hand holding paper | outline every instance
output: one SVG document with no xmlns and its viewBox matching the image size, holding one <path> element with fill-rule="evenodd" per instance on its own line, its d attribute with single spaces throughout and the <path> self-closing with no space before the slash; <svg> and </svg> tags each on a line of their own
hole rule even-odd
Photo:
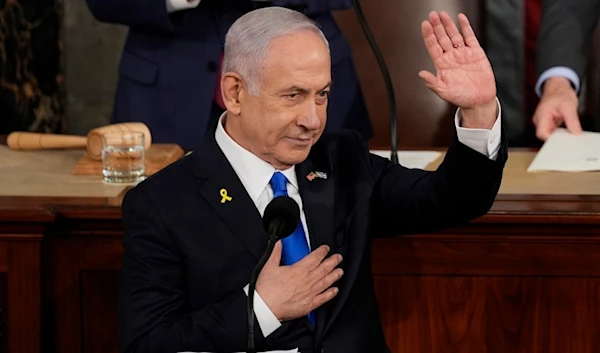
<svg viewBox="0 0 600 353">
<path fill-rule="evenodd" d="M 554 171 L 573 172 L 596 171 L 600 171 L 600 133 L 587 132 L 577 135 L 569 133 L 566 129 L 560 128 L 553 133 L 544 144 L 529 167 L 527 172 L 542 171 Z"/>
</svg>

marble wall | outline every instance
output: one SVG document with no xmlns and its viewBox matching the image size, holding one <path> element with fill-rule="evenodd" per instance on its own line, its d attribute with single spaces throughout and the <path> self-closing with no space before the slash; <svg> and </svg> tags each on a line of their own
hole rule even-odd
<svg viewBox="0 0 600 353">
<path fill-rule="evenodd" d="M 0 0 L 0 135 L 16 130 L 23 130 L 53 132 L 61 130 L 65 127 L 63 89 L 64 77 L 61 72 L 61 33 L 59 24 L 62 16 L 61 6 L 52 0 Z"/>
<path fill-rule="evenodd" d="M 105 24 L 95 20 L 88 9 L 84 0 L 64 0 L 64 39 L 66 102 L 66 132 L 76 134 L 86 134 L 89 130 L 109 123 L 117 80 L 118 64 L 122 50 L 126 33 L 126 28 L 119 25 Z"/>
</svg>

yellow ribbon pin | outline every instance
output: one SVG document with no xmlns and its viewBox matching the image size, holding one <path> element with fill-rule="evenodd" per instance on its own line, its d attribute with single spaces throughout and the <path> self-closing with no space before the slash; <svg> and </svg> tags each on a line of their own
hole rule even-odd
<svg viewBox="0 0 600 353">
<path fill-rule="evenodd" d="M 232 197 L 228 196 L 227 191 L 225 188 L 222 188 L 220 191 L 220 195 L 222 196 L 221 203 L 225 203 L 227 201 L 232 201 Z"/>
</svg>

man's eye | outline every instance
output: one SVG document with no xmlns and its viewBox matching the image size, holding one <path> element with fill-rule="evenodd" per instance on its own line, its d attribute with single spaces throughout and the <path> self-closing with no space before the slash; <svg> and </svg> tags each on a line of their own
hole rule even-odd
<svg viewBox="0 0 600 353">
<path fill-rule="evenodd" d="M 321 91 L 320 93 L 319 91 L 319 96 L 325 98 L 326 96 L 327 98 L 330 92 L 328 91 Z"/>
<path fill-rule="evenodd" d="M 294 94 L 288 94 L 287 97 L 289 98 L 293 98 L 291 99 L 298 97 L 298 94 L 296 93 L 292 93 Z"/>
</svg>

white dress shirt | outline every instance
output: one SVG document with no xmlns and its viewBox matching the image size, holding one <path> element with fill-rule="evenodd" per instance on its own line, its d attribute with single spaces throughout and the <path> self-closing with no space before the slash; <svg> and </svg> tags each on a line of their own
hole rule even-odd
<svg viewBox="0 0 600 353">
<path fill-rule="evenodd" d="M 193 8 L 198 6 L 201 0 L 166 0 L 166 4 L 167 12 L 170 13 L 177 11 Z"/>
<path fill-rule="evenodd" d="M 273 198 L 273 192 L 269 183 L 272 176 L 278 170 L 268 163 L 242 147 L 227 134 L 222 123 L 226 112 L 221 115 L 215 134 L 216 141 L 219 146 L 262 216 L 267 205 Z M 491 159 L 496 160 L 500 146 L 500 126 L 501 115 L 500 105 L 498 101 L 498 117 L 491 130 L 483 129 L 469 129 L 460 127 L 460 108 L 455 115 L 455 124 L 459 141 L 474 150 L 487 156 Z M 282 325 L 255 290 L 254 302 L 255 314 L 264 337 L 267 337 Z M 301 220 L 310 250 L 310 239 L 303 208 L 294 167 L 281 171 L 288 180 L 287 189 L 288 195 L 299 204 Z M 248 284 L 243 289 L 248 295 Z"/>
<path fill-rule="evenodd" d="M 271 165 L 245 149 L 236 142 L 226 133 L 222 123 L 226 112 L 220 117 L 215 134 L 216 141 L 231 165 L 245 189 L 256 206 L 262 217 L 266 207 L 273 198 L 273 193 L 270 183 L 270 179 L 277 170 Z M 259 294 L 255 290 L 254 303 L 255 314 L 265 338 L 281 326 L 281 324 L 277 318 L 263 301 Z M 299 204 L 301 220 L 304 230 L 310 250 L 310 240 L 301 198 L 300 197 L 298 185 L 294 167 L 285 170 L 281 170 L 288 180 L 287 187 L 288 196 Z M 248 284 L 243 290 L 248 294 Z"/>
<path fill-rule="evenodd" d="M 553 77 L 563 77 L 569 80 L 578 94 L 580 90 L 580 80 L 578 74 L 572 69 L 568 67 L 562 66 L 556 66 L 548 69 L 543 72 L 538 79 L 535 86 L 535 91 L 539 98 L 542 96 L 542 88 L 545 82 L 549 79 Z"/>
</svg>

